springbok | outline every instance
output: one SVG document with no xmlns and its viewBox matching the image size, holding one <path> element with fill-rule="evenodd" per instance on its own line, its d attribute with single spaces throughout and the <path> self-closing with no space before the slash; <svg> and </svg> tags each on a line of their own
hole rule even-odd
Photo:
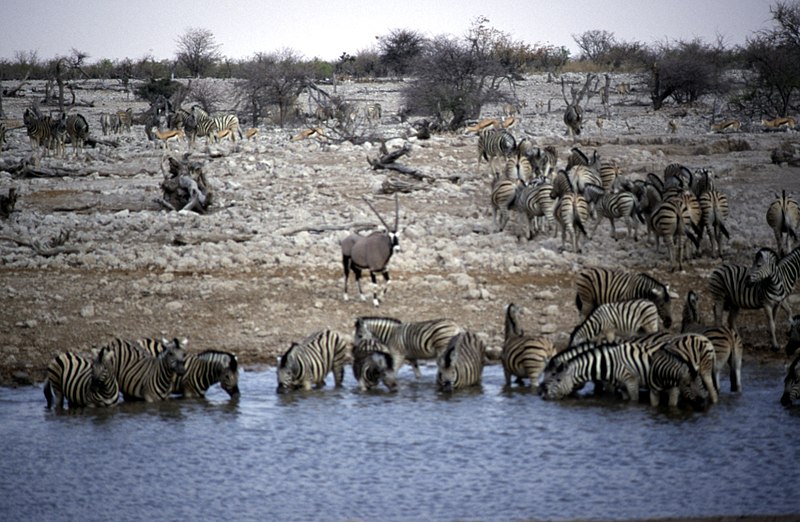
<svg viewBox="0 0 800 522">
<path fill-rule="evenodd" d="M 385 284 L 380 298 L 385 296 L 390 283 L 390 279 L 387 266 L 395 250 L 399 249 L 398 231 L 399 217 L 399 202 L 397 194 L 395 194 L 395 223 L 391 229 L 372 204 L 365 197 L 364 200 L 386 229 L 385 231 L 377 231 L 365 236 L 355 233 L 348 236 L 341 241 L 342 258 L 344 273 L 344 299 L 348 300 L 347 288 L 350 269 L 353 272 L 361 300 L 365 300 L 360 281 L 362 270 L 369 270 L 371 279 L 374 286 L 373 299 L 373 306 L 378 307 L 380 303 L 376 278 L 376 274 L 382 274 Z"/>
<path fill-rule="evenodd" d="M 796 125 L 796 120 L 792 117 L 781 117 L 770 120 L 764 119 L 760 120 L 762 125 L 768 128 L 779 128 L 785 126 L 790 129 L 794 129 Z"/>
<path fill-rule="evenodd" d="M 713 132 L 722 132 L 728 130 L 739 131 L 741 126 L 741 122 L 736 119 L 728 119 L 715 124 L 710 125 Z"/>
<path fill-rule="evenodd" d="M 185 133 L 182 129 L 161 131 L 156 128 L 154 132 L 155 137 L 160 141 L 164 149 L 166 150 L 170 141 L 174 142 L 180 139 L 185 139 Z"/>
<path fill-rule="evenodd" d="M 244 134 L 245 138 L 249 140 L 251 139 L 255 139 L 257 136 L 259 132 L 258 128 L 253 127 L 246 129 L 246 130 Z"/>
<path fill-rule="evenodd" d="M 321 127 L 311 127 L 303 130 L 293 137 L 292 136 L 291 141 L 299 141 L 310 138 L 315 137 L 322 141 L 327 141 L 327 137 Z"/>
<path fill-rule="evenodd" d="M 473 132 L 477 134 L 483 129 L 491 126 L 496 129 L 501 127 L 501 122 L 496 118 L 486 118 L 479 121 L 473 125 L 466 127 L 464 132 L 465 134 Z"/>
</svg>

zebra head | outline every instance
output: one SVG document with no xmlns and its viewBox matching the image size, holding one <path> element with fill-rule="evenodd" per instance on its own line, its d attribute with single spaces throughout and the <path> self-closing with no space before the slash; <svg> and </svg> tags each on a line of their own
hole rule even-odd
<svg viewBox="0 0 800 522">
<path fill-rule="evenodd" d="M 438 368 L 436 380 L 439 390 L 443 392 L 450 392 L 454 389 L 454 385 L 458 377 L 456 365 L 458 360 L 458 353 L 453 344 L 444 352 L 441 356 L 437 364 Z"/>
<path fill-rule="evenodd" d="M 186 370 L 185 367 L 185 349 L 182 342 L 179 339 L 175 338 L 173 340 L 165 345 L 165 350 L 158 355 L 165 360 L 169 369 L 178 375 L 184 375 Z"/>
<path fill-rule="evenodd" d="M 547 375 L 540 385 L 539 392 L 543 399 L 548 400 L 558 400 L 568 396 L 575 390 L 575 384 L 569 369 L 569 365 L 560 362 L 552 371 L 549 375 Z"/>
<path fill-rule="evenodd" d="M 397 381 L 393 358 L 389 353 L 381 351 L 370 354 L 363 370 L 364 374 L 368 376 L 368 380 L 375 383 L 382 382 L 386 386 L 389 391 L 395 391 L 397 387 Z"/>
<path fill-rule="evenodd" d="M 227 392 L 231 398 L 238 398 L 240 395 L 238 384 L 239 371 L 238 373 L 238 362 L 236 358 L 233 354 L 229 354 L 229 363 L 223 370 L 220 376 L 220 387 Z"/>
<path fill-rule="evenodd" d="M 95 360 L 93 360 L 91 368 L 91 383 L 90 385 L 93 390 L 97 390 L 106 387 L 107 383 L 113 378 L 115 366 L 115 351 L 109 346 L 104 346 L 99 352 Z"/>
<path fill-rule="evenodd" d="M 293 342 L 290 347 L 282 357 L 280 357 L 277 372 L 277 379 L 278 381 L 277 392 L 282 393 L 290 391 L 298 388 L 298 377 L 301 371 L 301 367 L 293 351 L 300 345 L 296 342 Z"/>
<path fill-rule="evenodd" d="M 781 404 L 786 407 L 792 406 L 792 405 L 800 396 L 800 354 L 798 354 L 790 365 L 787 370 L 787 374 L 784 381 L 784 391 L 781 398 Z"/>
<path fill-rule="evenodd" d="M 755 255 L 753 263 L 748 271 L 748 279 L 751 284 L 757 283 L 772 276 L 776 271 L 778 261 L 778 257 L 775 251 L 770 248 L 765 247 L 758 250 Z"/>
</svg>

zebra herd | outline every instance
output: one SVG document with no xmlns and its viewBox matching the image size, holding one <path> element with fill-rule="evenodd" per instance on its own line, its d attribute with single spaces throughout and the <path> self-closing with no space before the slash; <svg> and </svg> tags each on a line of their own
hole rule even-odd
<svg viewBox="0 0 800 522">
<path fill-rule="evenodd" d="M 173 393 L 186 397 L 203 397 L 208 389 L 217 382 L 231 397 L 239 397 L 238 378 L 238 362 L 234 354 L 222 351 L 209 350 L 196 354 L 187 353 L 182 342 L 177 339 L 171 341 L 150 339 L 132 341 L 116 338 L 110 343 L 100 348 L 96 356 L 92 359 L 70 352 L 59 354 L 48 365 L 44 392 L 48 409 L 54 404 L 60 410 L 66 400 L 69 408 L 90 407 L 106 407 L 116 404 L 120 395 L 127 401 L 143 401 L 150 402 L 163 401 Z"/>
<path fill-rule="evenodd" d="M 34 151 L 41 150 L 44 157 L 52 150 L 55 157 L 61 157 L 65 155 L 65 144 L 68 138 L 72 144 L 75 158 L 83 149 L 84 142 L 89 138 L 89 126 L 85 117 L 80 114 L 72 114 L 68 116 L 64 112 L 55 118 L 49 115 L 45 116 L 41 114 L 34 108 L 27 108 L 23 115 L 23 122 L 30 140 L 31 146 Z"/>
</svg>

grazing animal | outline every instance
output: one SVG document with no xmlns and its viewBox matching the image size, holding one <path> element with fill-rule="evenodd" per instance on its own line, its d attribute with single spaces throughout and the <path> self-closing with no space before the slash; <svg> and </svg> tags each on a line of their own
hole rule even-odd
<svg viewBox="0 0 800 522">
<path fill-rule="evenodd" d="M 366 117 L 369 122 L 380 122 L 382 117 L 382 107 L 380 103 L 375 102 L 366 105 L 365 110 Z"/>
<path fill-rule="evenodd" d="M 259 133 L 259 129 L 254 127 L 251 127 L 246 129 L 244 135 L 245 139 L 251 140 L 255 139 L 258 135 Z"/>
<path fill-rule="evenodd" d="M 721 132 L 731 130 L 737 132 L 741 129 L 741 122 L 736 119 L 729 119 L 711 125 L 712 132 Z"/>
<path fill-rule="evenodd" d="M 673 134 L 677 132 L 679 126 L 678 122 L 671 118 L 668 122 L 668 129 L 671 134 Z"/>
<path fill-rule="evenodd" d="M 486 118 L 479 121 L 473 125 L 466 127 L 464 131 L 465 134 L 472 133 L 478 133 L 483 130 L 489 128 L 500 129 L 500 121 L 496 118 Z"/>
<path fill-rule="evenodd" d="M 57 409 L 62 409 L 65 397 L 70 408 L 85 407 L 105 407 L 113 405 L 117 402 L 119 395 L 119 386 L 114 374 L 114 352 L 108 347 L 103 347 L 94 359 L 90 360 L 70 352 L 61 354 L 51 361 L 47 368 L 48 376 L 44 388 L 44 393 L 48 409 L 55 403 Z"/>
<path fill-rule="evenodd" d="M 187 354 L 184 361 L 185 373 L 178 376 L 173 386 L 172 392 L 187 397 L 204 397 L 207 390 L 214 384 L 218 382 L 220 386 L 232 398 L 238 398 L 240 394 L 238 383 L 239 376 L 238 371 L 238 362 L 235 355 L 229 352 L 213 350 L 207 350 L 197 354 Z"/>
<path fill-rule="evenodd" d="M 236 134 L 238 134 L 240 139 L 242 138 L 238 117 L 233 114 L 228 114 L 212 117 L 207 113 L 197 104 L 192 107 L 191 113 L 196 122 L 197 136 L 206 137 L 208 143 L 208 139 L 213 139 L 217 132 L 227 129 L 232 131 L 225 136 L 230 137 L 231 141 L 236 141 Z"/>
<path fill-rule="evenodd" d="M 51 147 L 56 149 L 55 155 L 59 156 L 63 154 L 64 144 L 64 139 L 66 135 L 66 117 L 62 114 L 60 118 L 42 117 L 35 111 L 28 107 L 23 114 L 23 122 L 26 127 L 32 150 L 42 149 L 44 157 L 48 154 Z"/>
<path fill-rule="evenodd" d="M 164 150 L 168 150 L 170 142 L 176 142 L 179 140 L 186 138 L 185 131 L 181 129 L 173 130 L 160 131 L 158 128 L 154 128 L 153 134 L 161 143 Z"/>
<path fill-rule="evenodd" d="M 327 137 L 321 127 L 315 127 L 311 128 L 305 129 L 297 134 L 291 138 L 291 142 L 304 140 L 310 138 L 316 138 L 322 141 L 327 141 Z"/>
<path fill-rule="evenodd" d="M 119 128 L 119 120 L 116 113 L 113 114 L 109 113 L 104 113 L 100 115 L 100 122 L 102 131 L 104 136 L 108 135 L 110 133 L 118 134 Z"/>
<path fill-rule="evenodd" d="M 571 334 L 568 346 L 574 346 L 586 341 L 603 340 L 612 341 L 618 336 L 628 336 L 658 332 L 659 322 L 658 309 L 652 301 L 645 299 L 629 300 L 600 304 L 586 317 L 582 323 L 575 327 Z"/>
<path fill-rule="evenodd" d="M 322 388 L 325 384 L 325 379 L 329 373 L 333 372 L 336 387 L 342 386 L 345 360 L 347 353 L 347 345 L 343 339 L 338 333 L 328 330 L 324 330 L 312 334 L 299 342 L 293 342 L 288 349 L 280 358 L 277 370 L 278 384 L 277 389 L 279 393 L 300 389 L 309 390 L 313 387 Z"/>
<path fill-rule="evenodd" d="M 363 324 L 370 332 L 374 336 L 388 347 L 390 352 L 396 359 L 395 370 L 399 369 L 404 360 L 408 361 L 411 365 L 417 378 L 421 377 L 418 361 L 434 359 L 446 349 L 451 338 L 464 330 L 451 319 L 436 319 L 404 323 L 399 320 L 388 317 L 359 317 L 356 323 L 355 343 L 359 338 L 359 325 Z"/>
<path fill-rule="evenodd" d="M 365 236 L 358 234 L 352 234 L 341 241 L 342 260 L 344 272 L 344 299 L 348 300 L 347 286 L 350 272 L 352 269 L 361 300 L 365 299 L 360 282 L 362 271 L 369 270 L 372 283 L 375 288 L 373 295 L 373 304 L 377 307 L 380 303 L 378 296 L 376 274 L 381 274 L 385 282 L 381 297 L 382 299 L 388 290 L 390 279 L 388 268 L 388 264 L 393 254 L 399 247 L 399 234 L 398 230 L 399 218 L 399 201 L 395 192 L 395 223 L 391 229 L 382 217 L 368 200 L 363 199 L 385 227 L 385 231 L 377 231 Z"/>
<path fill-rule="evenodd" d="M 796 248 L 780 259 L 775 251 L 769 248 L 761 248 L 755 254 L 753 264 L 749 268 L 736 265 L 724 264 L 713 271 L 709 278 L 709 289 L 714 301 L 714 309 L 715 325 L 720 326 L 722 322 L 723 311 L 728 310 L 728 326 L 735 330 L 735 321 L 741 309 L 763 309 L 769 323 L 772 351 L 779 351 L 775 329 L 775 318 L 778 306 L 782 306 L 788 310 L 788 306 L 783 304 L 787 296 L 793 291 L 800 269 L 800 248 Z"/>
<path fill-rule="evenodd" d="M 761 124 L 765 127 L 775 129 L 785 126 L 788 129 L 794 129 L 796 126 L 796 119 L 792 117 L 779 117 L 771 120 L 763 119 L 762 117 Z"/>
<path fill-rule="evenodd" d="M 599 267 L 588 267 L 581 270 L 576 278 L 576 306 L 582 317 L 586 317 L 600 304 L 637 299 L 648 299 L 654 303 L 665 328 L 669 329 L 672 324 L 671 306 L 673 296 L 668 285 L 662 283 L 645 273 L 632 273 Z"/>
<path fill-rule="evenodd" d="M 780 400 L 781 404 L 786 407 L 792 406 L 794 402 L 800 398 L 800 352 L 797 352 L 793 360 L 787 369 L 787 373 L 784 382 L 784 390 Z"/>
<path fill-rule="evenodd" d="M 798 230 L 800 230 L 800 206 L 794 198 L 787 195 L 784 189 L 779 197 L 777 194 L 774 201 L 769 205 L 766 215 L 766 219 L 769 226 L 773 230 L 777 245 L 778 255 L 783 256 L 789 251 L 789 238 L 791 237 L 793 244 L 797 242 L 798 238 Z"/>
<path fill-rule="evenodd" d="M 502 158 L 503 165 L 517 148 L 516 140 L 512 134 L 504 129 L 484 128 L 479 131 L 478 136 L 478 166 L 480 167 L 481 160 L 486 160 L 489 165 L 492 172 L 496 170 L 495 165 L 498 158 Z"/>
<path fill-rule="evenodd" d="M 550 359 L 555 353 L 555 348 L 552 342 L 544 337 L 526 336 L 519 323 L 519 309 L 514 303 L 510 303 L 506 306 L 505 321 L 505 332 L 501 358 L 503 366 L 506 386 L 510 388 L 512 376 L 516 378 L 515 382 L 520 385 L 524 385 L 524 379 L 529 379 L 532 386 L 536 382 Z"/>
<path fill-rule="evenodd" d="M 397 387 L 396 368 L 396 359 L 388 346 L 374 337 L 364 321 L 356 321 L 356 341 L 354 342 L 352 355 L 353 359 L 352 367 L 354 376 L 358 382 L 361 390 L 365 391 L 373 388 L 383 383 L 389 391 L 394 391 Z"/>
<path fill-rule="evenodd" d="M 449 341 L 447 349 L 437 358 L 437 365 L 438 369 L 436 379 L 438 391 L 449 392 L 458 389 L 477 385 L 481 382 L 486 348 L 484 343 L 472 332 L 467 331 L 458 334 Z"/>
</svg>

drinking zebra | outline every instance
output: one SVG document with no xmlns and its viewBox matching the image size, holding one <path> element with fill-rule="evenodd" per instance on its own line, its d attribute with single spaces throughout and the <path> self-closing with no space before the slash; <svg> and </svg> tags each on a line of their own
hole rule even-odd
<svg viewBox="0 0 800 522">
<path fill-rule="evenodd" d="M 658 309 L 652 301 L 645 299 L 635 299 L 601 304 L 592 311 L 571 333 L 568 346 L 572 346 L 588 341 L 601 340 L 612 341 L 618 336 L 630 336 L 644 333 L 648 334 L 657 332 L 659 328 L 659 322 Z"/>
<path fill-rule="evenodd" d="M 347 353 L 347 345 L 338 333 L 328 330 L 323 330 L 312 334 L 299 342 L 293 342 L 287 351 L 280 357 L 277 370 L 278 384 L 277 391 L 280 393 L 300 389 L 309 390 L 314 386 L 321 389 L 325 384 L 325 379 L 329 373 L 333 371 L 336 387 L 342 386 L 345 360 Z"/>
<path fill-rule="evenodd" d="M 214 384 L 219 382 L 220 386 L 232 398 L 238 398 L 240 394 L 238 383 L 238 362 L 235 355 L 229 352 L 213 350 L 207 350 L 197 354 L 187 354 L 184 361 L 185 373 L 178 376 L 172 388 L 172 392 L 187 397 L 204 397 L 207 390 Z"/>
<path fill-rule="evenodd" d="M 664 348 L 679 356 L 695 369 L 707 392 L 712 403 L 717 403 L 719 386 L 716 376 L 716 359 L 714 346 L 707 337 L 699 334 L 688 333 L 674 336 L 667 341 Z"/>
<path fill-rule="evenodd" d="M 448 348 L 448 344 L 453 337 L 464 330 L 452 320 L 444 318 L 405 323 L 393 318 L 385 317 L 359 317 L 356 322 L 356 330 L 355 341 L 359 339 L 358 330 L 359 323 L 363 323 L 373 336 L 386 345 L 395 359 L 395 371 L 398 371 L 403 361 L 407 360 L 412 367 L 417 378 L 421 377 L 418 361 L 434 359 Z"/>
<path fill-rule="evenodd" d="M 362 392 L 378 386 L 382 381 L 389 391 L 394 391 L 397 385 L 395 360 L 387 346 L 378 340 L 374 338 L 364 322 L 357 322 L 357 334 L 352 353 L 353 359 L 353 373 Z"/>
<path fill-rule="evenodd" d="M 503 366 L 506 386 L 510 388 L 512 376 L 516 377 L 515 382 L 520 385 L 524 385 L 524 379 L 529 379 L 532 386 L 537 381 L 539 376 L 555 352 L 555 348 L 552 342 L 544 337 L 526 336 L 519 323 L 519 309 L 514 303 L 510 303 L 506 306 L 505 323 L 505 332 L 501 358 Z"/>
<path fill-rule="evenodd" d="M 438 390 L 444 392 L 450 392 L 454 390 L 480 384 L 482 376 L 485 352 L 485 345 L 474 333 L 467 331 L 458 334 L 449 341 L 447 349 L 437 358 L 437 372 L 436 381 Z"/>
<path fill-rule="evenodd" d="M 90 360 L 70 352 L 61 354 L 51 361 L 47 370 L 48 376 L 44 386 L 44 393 L 48 409 L 55 403 L 57 409 L 62 409 L 65 397 L 70 408 L 85 407 L 104 407 L 113 405 L 117 402 L 119 395 L 119 386 L 114 374 L 114 351 L 108 347 L 103 347 L 94 359 Z"/>
</svg>

